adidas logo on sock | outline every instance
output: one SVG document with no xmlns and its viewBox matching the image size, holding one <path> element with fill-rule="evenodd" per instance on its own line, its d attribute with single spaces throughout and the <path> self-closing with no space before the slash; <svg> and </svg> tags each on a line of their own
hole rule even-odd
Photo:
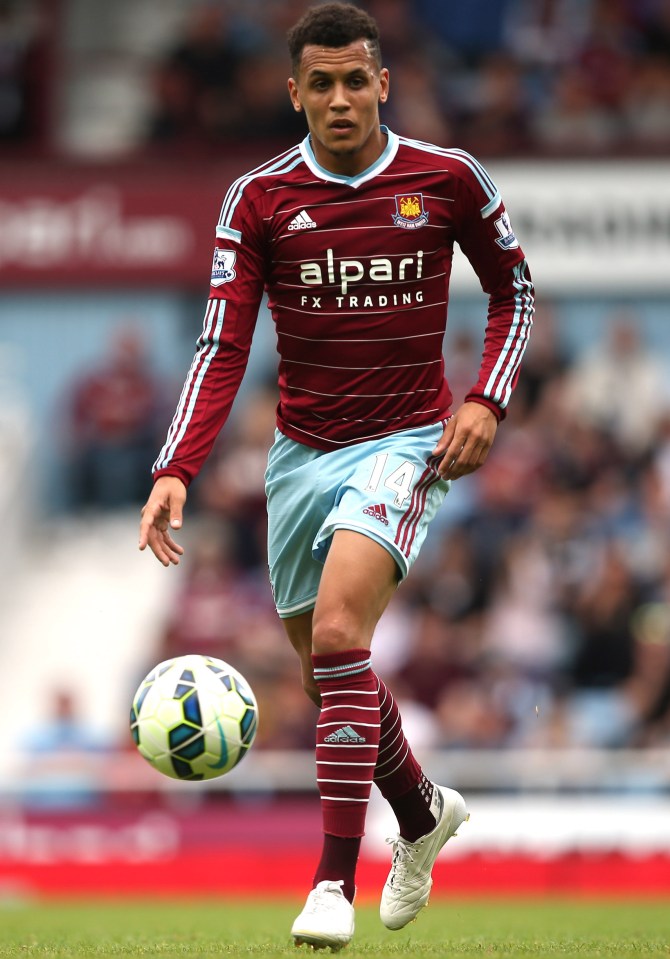
<svg viewBox="0 0 670 959">
<path fill-rule="evenodd" d="M 318 226 L 305 210 L 302 210 L 288 225 L 288 230 L 290 231 L 314 229 Z"/>
<path fill-rule="evenodd" d="M 389 525 L 385 504 L 377 504 L 363 509 L 363 513 L 373 517 L 387 526 Z"/>
<path fill-rule="evenodd" d="M 329 743 L 335 743 L 339 744 L 346 743 L 352 743 L 361 744 L 366 742 L 366 739 L 358 734 L 351 726 L 345 726 L 328 735 L 324 738 L 324 742 Z"/>
</svg>

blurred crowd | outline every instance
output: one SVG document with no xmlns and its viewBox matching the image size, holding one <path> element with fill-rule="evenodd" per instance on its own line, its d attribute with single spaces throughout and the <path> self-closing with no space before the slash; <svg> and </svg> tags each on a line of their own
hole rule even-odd
<svg viewBox="0 0 670 959">
<path fill-rule="evenodd" d="M 616 151 L 648 153 L 666 150 L 670 145 L 670 2 L 666 0 L 473 0 L 467 4 L 429 0 L 366 0 L 360 4 L 375 16 L 380 26 L 385 61 L 391 70 L 392 92 L 384 118 L 395 130 L 411 137 L 450 144 L 488 155 L 562 154 L 595 155 Z M 285 32 L 306 6 L 303 0 L 241 4 L 234 1 L 196 6 L 182 35 L 155 70 L 155 106 L 148 131 L 151 141 L 184 146 L 185 140 L 211 146 L 235 140 L 279 138 L 290 142 L 304 134 L 303 118 L 294 116 L 286 96 Z"/>
<path fill-rule="evenodd" d="M 480 155 L 543 156 L 658 155 L 670 148 L 670 0 L 442 0 L 360 0 L 380 23 L 385 60 L 392 73 L 392 94 L 383 118 L 404 135 L 462 147 Z M 161 157 L 183 150 L 214 154 L 223 147 L 265 140 L 272 149 L 304 136 L 304 121 L 291 110 L 286 92 L 287 60 L 285 33 L 309 4 L 305 0 L 200 0 L 183 5 L 184 16 L 172 39 L 160 49 L 137 51 L 129 37 L 127 56 L 142 59 L 140 74 L 149 88 L 139 91 L 138 102 L 148 105 L 133 148 Z M 68 74 L 57 66 L 69 54 L 61 26 L 76 23 L 77 5 L 71 0 L 0 0 L 0 141 L 39 142 L 55 124 L 47 114 L 62 111 Z M 143 8 L 153 2 L 155 17 L 163 15 L 158 0 L 140 0 Z M 102 57 L 90 56 L 86 69 L 95 73 Z M 76 82 L 87 84 L 85 69 Z M 104 53 L 104 37 L 97 46 Z"/>
<path fill-rule="evenodd" d="M 625 310 L 609 315 L 603 342 L 570 356 L 561 337 L 559 310 L 542 303 L 517 389 L 486 465 L 476 475 L 454 482 L 416 566 L 382 619 L 373 642 L 373 663 L 400 701 L 416 740 L 425 748 L 538 748 L 659 746 L 670 744 L 670 391 L 667 366 L 643 339 L 639 317 Z M 191 492 L 187 528 L 188 562 L 180 591 L 173 598 L 160 648 L 160 658 L 190 652 L 208 653 L 230 661 L 253 681 L 263 711 L 258 748 L 312 748 L 314 708 L 302 692 L 297 661 L 274 610 L 266 572 L 264 471 L 274 429 L 276 394 L 270 375 L 238 407 Z M 448 342 L 446 358 L 457 403 L 475 379 L 479 360 L 478 339 L 462 328 Z"/>
</svg>

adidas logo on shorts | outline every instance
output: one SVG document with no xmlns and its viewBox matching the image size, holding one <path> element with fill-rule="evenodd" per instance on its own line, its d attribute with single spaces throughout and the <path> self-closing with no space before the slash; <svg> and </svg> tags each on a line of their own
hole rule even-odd
<svg viewBox="0 0 670 959">
<path fill-rule="evenodd" d="M 380 504 L 364 508 L 362 513 L 373 517 L 387 526 L 389 525 L 385 504 Z"/>
<path fill-rule="evenodd" d="M 288 230 L 293 231 L 313 229 L 317 227 L 316 223 L 308 214 L 306 210 L 302 210 L 288 225 Z"/>
</svg>

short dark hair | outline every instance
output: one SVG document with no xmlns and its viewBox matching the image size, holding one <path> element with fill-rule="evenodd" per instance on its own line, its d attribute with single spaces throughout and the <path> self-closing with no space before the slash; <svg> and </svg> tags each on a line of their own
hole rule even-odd
<svg viewBox="0 0 670 959">
<path fill-rule="evenodd" d="M 379 32 L 376 21 L 368 13 L 351 3 L 331 2 L 310 7 L 296 24 L 288 31 L 287 38 L 293 72 L 298 72 L 303 49 L 306 45 L 316 45 L 333 48 L 343 47 L 362 39 L 369 41 L 371 52 L 380 67 L 382 63 Z"/>
</svg>

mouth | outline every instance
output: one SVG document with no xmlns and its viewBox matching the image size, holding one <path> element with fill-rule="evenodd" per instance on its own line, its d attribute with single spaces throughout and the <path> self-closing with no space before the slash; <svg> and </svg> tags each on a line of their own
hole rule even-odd
<svg viewBox="0 0 670 959">
<path fill-rule="evenodd" d="M 344 119 L 334 120 L 330 125 L 330 130 L 336 134 L 346 134 L 354 129 L 354 125 L 352 121 Z"/>
</svg>

